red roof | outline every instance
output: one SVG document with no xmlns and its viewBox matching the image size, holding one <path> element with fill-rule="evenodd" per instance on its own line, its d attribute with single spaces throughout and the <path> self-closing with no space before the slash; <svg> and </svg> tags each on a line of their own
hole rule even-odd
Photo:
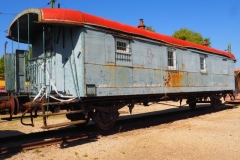
<svg viewBox="0 0 240 160">
<path fill-rule="evenodd" d="M 124 24 L 114 21 L 103 18 L 89 14 L 74 10 L 54 8 L 55 9 L 49 8 L 44 8 L 40 9 L 41 19 L 38 19 L 39 22 L 46 23 L 64 24 L 77 25 L 92 25 L 101 27 L 114 30 L 123 32 L 129 34 L 135 35 L 152 39 L 172 45 L 191 49 L 195 49 L 212 53 L 225 56 L 230 58 L 235 59 L 234 55 L 230 53 L 212 48 L 207 46 L 201 45 L 186 41 L 174 38 L 173 37 L 146 30 L 132 26 Z"/>
</svg>

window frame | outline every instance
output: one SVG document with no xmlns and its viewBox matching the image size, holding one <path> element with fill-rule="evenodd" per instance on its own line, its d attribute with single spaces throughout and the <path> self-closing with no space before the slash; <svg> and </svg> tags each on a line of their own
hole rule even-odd
<svg viewBox="0 0 240 160">
<path fill-rule="evenodd" d="M 168 47 L 167 50 L 167 66 L 169 70 L 176 70 L 176 49 L 174 48 Z M 173 55 L 169 56 L 169 54 L 170 53 Z"/>
<path fill-rule="evenodd" d="M 116 43 L 116 50 L 115 48 L 116 53 L 125 54 L 130 54 L 130 44 L 129 40 L 122 39 L 118 38 L 117 37 L 115 43 L 116 41 L 115 45 Z M 126 46 L 118 46 L 119 43 L 125 43 Z M 126 48 L 126 50 L 122 50 L 117 48 L 119 47 Z"/>
<path fill-rule="evenodd" d="M 206 55 L 201 54 L 199 55 L 200 65 L 200 71 L 202 72 L 206 72 Z M 202 60 L 203 60 L 203 61 L 202 62 Z"/>
</svg>

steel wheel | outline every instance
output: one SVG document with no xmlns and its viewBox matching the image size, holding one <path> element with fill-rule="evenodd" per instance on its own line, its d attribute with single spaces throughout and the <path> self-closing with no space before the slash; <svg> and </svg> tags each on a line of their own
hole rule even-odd
<svg viewBox="0 0 240 160">
<path fill-rule="evenodd" d="M 102 130 L 107 130 L 111 129 L 114 125 L 119 116 L 119 115 L 118 111 L 112 112 L 104 112 L 97 110 L 94 113 L 94 115 L 93 120 L 97 128 L 101 129 Z"/>
</svg>

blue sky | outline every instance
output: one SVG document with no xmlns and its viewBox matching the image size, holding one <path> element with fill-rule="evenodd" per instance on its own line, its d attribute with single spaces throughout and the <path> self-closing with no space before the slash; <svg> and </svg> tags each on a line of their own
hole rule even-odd
<svg viewBox="0 0 240 160">
<path fill-rule="evenodd" d="M 95 15 L 105 18 L 134 26 L 137 26 L 140 18 L 143 18 L 146 26 L 150 26 L 159 33 L 171 36 L 175 31 L 181 28 L 186 28 L 199 33 L 205 38 L 210 37 L 212 47 L 221 50 L 227 49 L 229 43 L 231 44 L 232 52 L 238 60 L 235 65 L 236 68 L 240 68 L 240 0 L 182 0 L 184 1 L 176 0 L 170 0 L 166 1 L 156 0 L 120 0 L 122 1 L 106 0 L 56 0 L 56 7 L 59 2 L 62 8 L 74 9 Z M 18 44 L 14 42 L 12 46 L 11 40 L 7 39 L 5 31 L 7 30 L 9 25 L 15 16 L 11 14 L 17 14 L 23 10 L 29 8 L 49 8 L 52 6 L 46 4 L 51 0 L 0 0 L 0 12 L 3 14 L 0 14 L 0 57 L 4 52 L 4 45 L 6 41 L 8 42 L 7 47 L 7 53 L 11 53 L 13 47 L 14 51 L 18 46 Z M 26 45 L 20 45 L 20 49 L 27 49 Z"/>
</svg>

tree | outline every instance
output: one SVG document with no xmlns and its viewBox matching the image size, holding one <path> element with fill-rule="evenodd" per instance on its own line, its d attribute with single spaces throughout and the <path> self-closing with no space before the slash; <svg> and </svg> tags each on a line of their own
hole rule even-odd
<svg viewBox="0 0 240 160">
<path fill-rule="evenodd" d="M 4 77 L 4 68 L 5 70 L 4 65 L 4 54 L 0 59 L 0 77 Z"/>
<path fill-rule="evenodd" d="M 210 46 L 211 42 L 210 43 L 210 38 L 203 38 L 203 37 L 200 33 L 196 32 L 193 31 L 185 28 L 181 28 L 180 30 L 174 32 L 173 37 L 176 38 L 184 40 L 198 44 L 202 44 L 200 45 L 204 44 L 208 46 Z"/>
<path fill-rule="evenodd" d="M 148 30 L 154 32 L 156 31 L 151 27 L 153 26 L 146 26 L 146 30 Z"/>
<path fill-rule="evenodd" d="M 29 60 L 30 58 L 31 60 L 32 56 L 32 46 L 28 46 L 28 52 L 29 53 L 25 54 L 25 64 L 27 67 Z"/>
</svg>

